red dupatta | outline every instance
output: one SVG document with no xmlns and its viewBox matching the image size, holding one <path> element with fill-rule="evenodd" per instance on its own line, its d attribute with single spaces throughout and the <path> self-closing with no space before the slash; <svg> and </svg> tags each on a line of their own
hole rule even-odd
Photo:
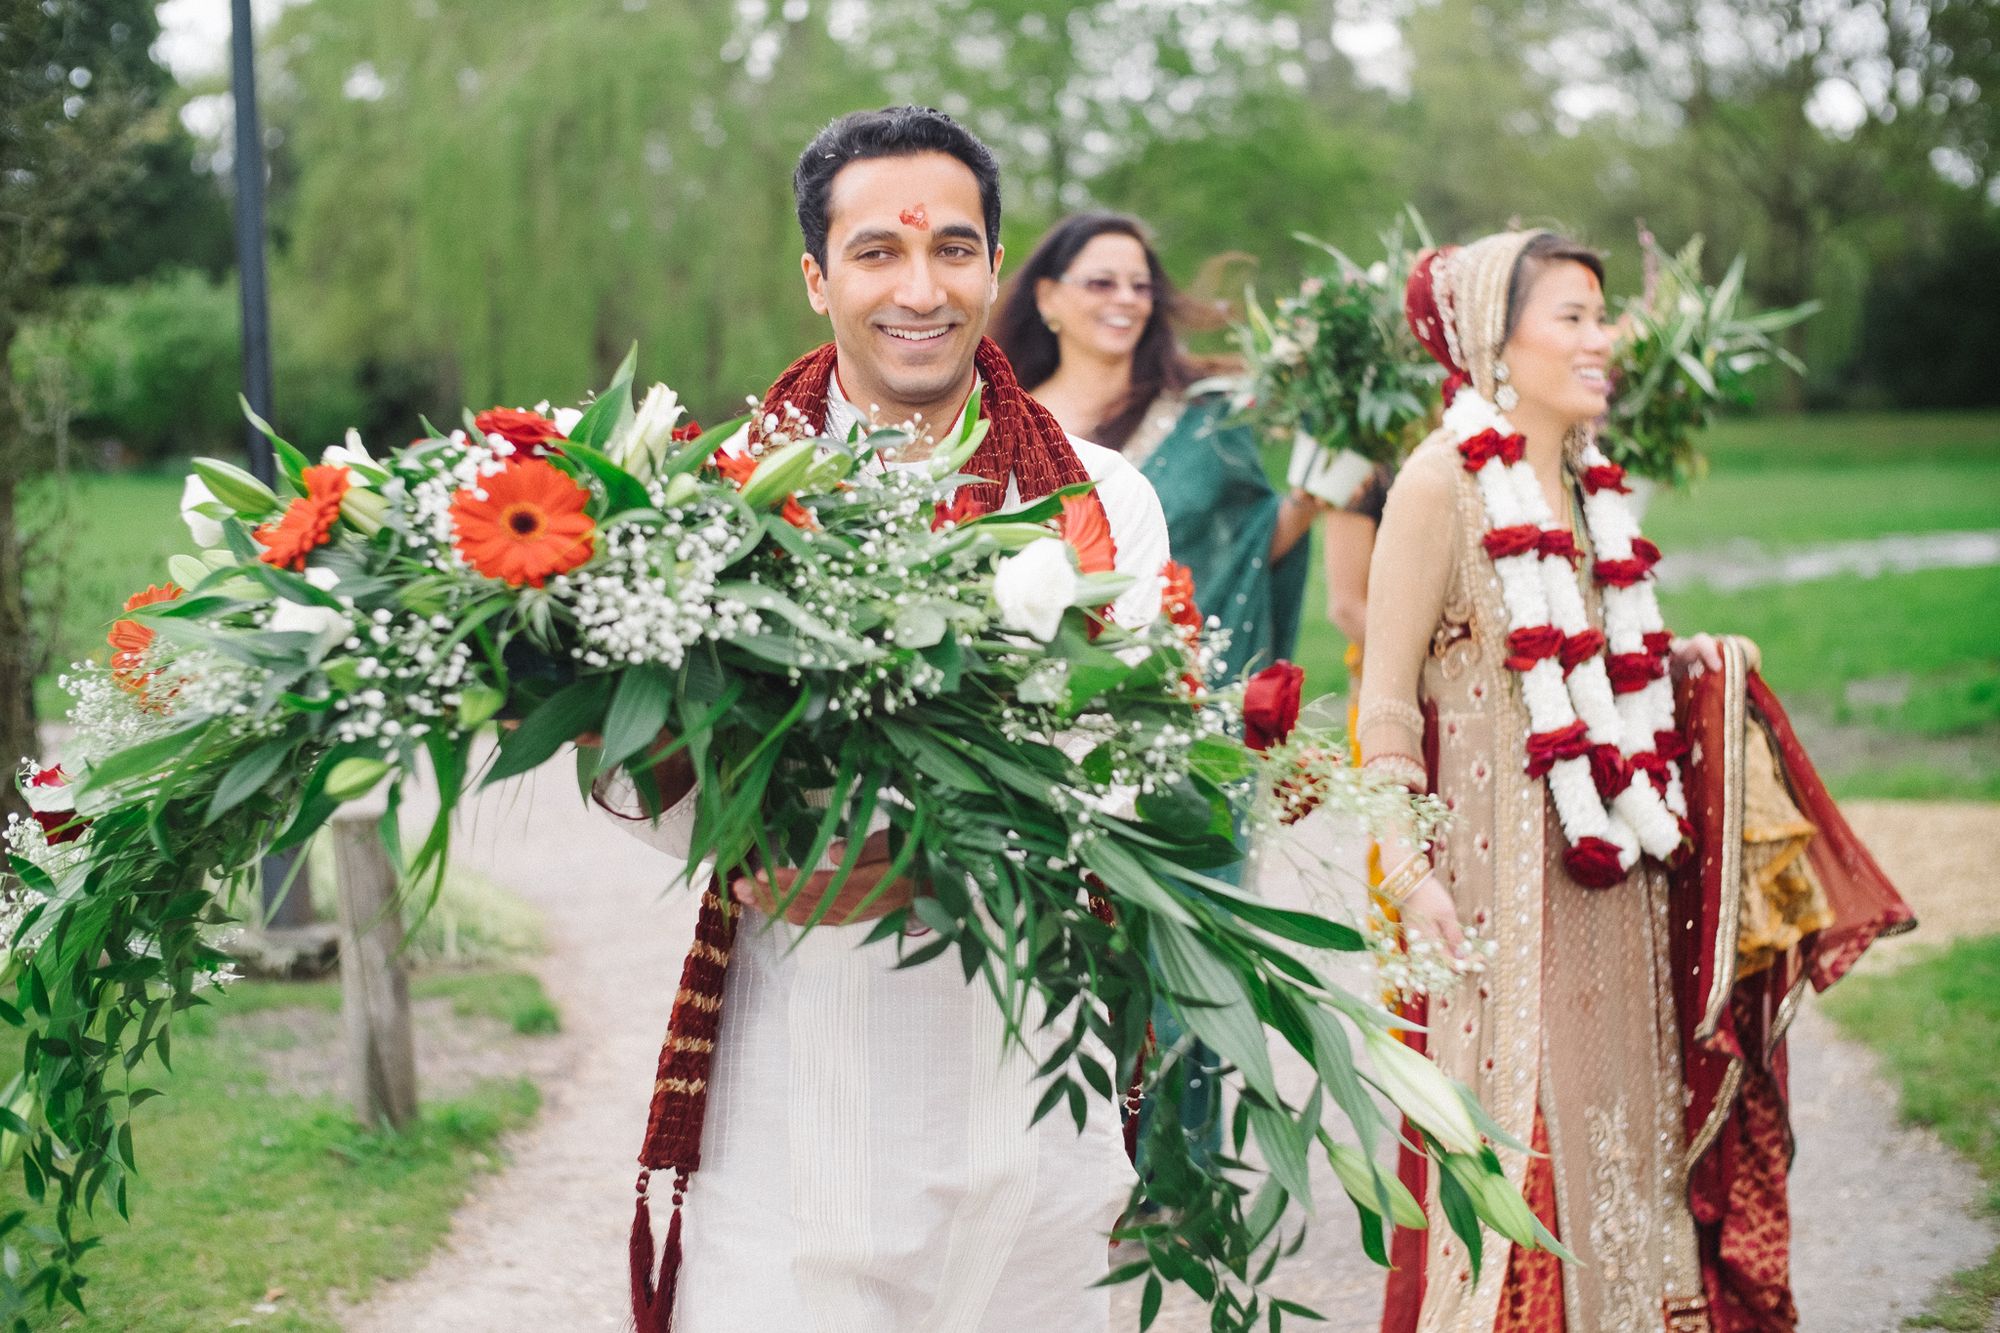
<svg viewBox="0 0 2000 1333">
<path fill-rule="evenodd" d="M 1688 764 L 1688 801 L 1699 852 L 1671 880 L 1672 968 L 1688 1099 L 1685 1122 L 1691 1164 L 1690 1201 L 1700 1235 L 1704 1275 L 1715 1333 L 1792 1333 L 1799 1320 L 1789 1284 L 1789 1217 L 1786 1184 L 1793 1146 L 1788 1117 L 1784 1035 L 1808 984 L 1821 991 L 1843 976 L 1876 938 L 1914 928 L 1914 915 L 1845 820 L 1809 761 L 1776 697 L 1750 666 L 1738 641 L 1723 640 L 1724 669 L 1682 680 L 1676 706 L 1693 751 Z M 1835 916 L 1832 924 L 1806 937 L 1767 969 L 1739 978 L 1736 934 L 1742 911 L 1745 750 L 1750 727 L 1762 727 L 1794 803 L 1816 830 L 1805 853 Z"/>
</svg>

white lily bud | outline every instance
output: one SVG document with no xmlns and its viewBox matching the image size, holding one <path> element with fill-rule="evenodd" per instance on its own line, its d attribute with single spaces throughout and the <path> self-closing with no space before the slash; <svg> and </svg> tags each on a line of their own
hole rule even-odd
<svg viewBox="0 0 2000 1333">
<path fill-rule="evenodd" d="M 1429 1060 L 1386 1031 L 1372 1028 L 1364 1037 L 1373 1068 L 1373 1081 L 1398 1109 L 1452 1152 L 1477 1153 L 1481 1145 L 1480 1135 L 1456 1085 Z"/>
<path fill-rule="evenodd" d="M 1425 1229 L 1427 1219 L 1422 1207 L 1411 1192 L 1393 1172 L 1376 1169 L 1372 1172 L 1370 1164 L 1359 1148 L 1336 1142 L 1327 1144 L 1328 1159 L 1344 1189 L 1358 1204 L 1372 1211 L 1377 1211 L 1379 1200 L 1375 1189 L 1378 1176 L 1388 1198 L 1392 1220 L 1398 1225 L 1413 1229 Z"/>
<path fill-rule="evenodd" d="M 358 487 L 351 487 L 342 496 L 339 511 L 342 518 L 365 538 L 374 536 L 383 526 L 389 506 L 385 497 L 375 491 Z"/>
<path fill-rule="evenodd" d="M 606 450 L 614 463 L 642 481 L 651 479 L 673 447 L 672 433 L 685 413 L 676 393 L 665 384 L 655 384 L 646 394 L 628 428 Z"/>
<path fill-rule="evenodd" d="M 197 457 L 192 464 L 195 472 L 213 498 L 247 519 L 262 519 L 281 507 L 279 499 L 270 487 L 242 468 L 216 459 Z"/>
</svg>

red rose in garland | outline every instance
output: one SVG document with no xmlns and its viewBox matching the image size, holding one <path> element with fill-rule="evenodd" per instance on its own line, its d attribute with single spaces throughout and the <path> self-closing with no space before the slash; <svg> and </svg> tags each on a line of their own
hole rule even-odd
<svg viewBox="0 0 2000 1333">
<path fill-rule="evenodd" d="M 1246 686 L 1243 707 L 1245 742 L 1250 748 L 1262 751 L 1282 742 L 1290 735 L 1298 720 L 1304 674 L 1303 669 L 1288 661 L 1280 661 L 1252 676 Z"/>
<path fill-rule="evenodd" d="M 518 409 L 496 407 L 475 415 L 474 424 L 484 434 L 502 436 L 516 447 L 516 457 L 537 458 L 551 452 L 561 452 L 549 447 L 552 443 L 566 438 L 555 422 L 535 412 Z"/>
</svg>

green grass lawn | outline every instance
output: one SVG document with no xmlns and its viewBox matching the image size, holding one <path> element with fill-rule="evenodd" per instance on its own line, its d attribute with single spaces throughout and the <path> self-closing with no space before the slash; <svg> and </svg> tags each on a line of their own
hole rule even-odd
<svg viewBox="0 0 2000 1333">
<path fill-rule="evenodd" d="M 1762 646 L 1766 680 L 1789 699 L 1809 700 L 1841 722 L 1862 722 L 1928 737 L 1964 734 L 2000 724 L 2000 620 L 1990 609 L 2000 605 L 2000 568 L 1932 570 L 1874 579 L 1838 579 L 1736 593 L 1684 590 L 1661 598 L 1668 618 L 1674 626 L 1748 635 Z M 1907 677 L 1908 697 L 1900 703 L 1872 703 L 1856 682 L 1897 682 Z"/>
<path fill-rule="evenodd" d="M 539 1094 L 526 1079 L 488 1081 L 466 1096 L 425 1103 L 419 1125 L 404 1135 L 369 1135 L 331 1098 L 302 1096 L 269 1086 L 258 1050 L 288 1040 L 282 1024 L 246 1022 L 253 1015 L 300 1007 L 338 1008 L 338 984 L 242 983 L 176 1020 L 173 1072 L 140 1071 L 168 1094 L 146 1104 L 137 1115 L 138 1177 L 132 1188 L 129 1226 L 108 1209 L 97 1219 L 106 1243 L 85 1260 L 87 1316 L 61 1306 L 32 1327 L 91 1333 L 144 1329 L 149 1333 L 202 1333 L 241 1322 L 287 1333 L 333 1333 L 330 1293 L 356 1300 L 375 1283 L 417 1271 L 443 1236 L 474 1175 L 499 1165 L 498 1138 L 534 1116 Z M 450 998 L 456 1012 L 496 1018 L 521 1030 L 547 1030 L 555 1013 L 535 979 L 521 972 L 422 975 L 412 981 L 413 996 Z M 19 1173 L 10 1173 L 0 1207 L 20 1206 Z M 19 1052 L 7 1049 L 0 1079 L 12 1074 Z M 268 1314 L 252 1311 L 280 1288 Z"/>
<path fill-rule="evenodd" d="M 2000 1217 L 2000 1066 L 1989 1054 L 2000 1045 L 2000 937 L 1961 940 L 1929 958 L 1911 962 L 1891 972 L 1853 976 L 1826 996 L 1825 1008 L 1847 1034 L 1873 1047 L 1883 1059 L 1885 1072 L 1898 1085 L 1904 1118 L 1935 1130 L 1944 1142 L 1976 1166 L 1988 1188 L 1987 1209 Z M 1958 1275 L 1949 1291 L 1909 1326 L 1982 1333 L 2000 1306 L 2000 1252 L 1984 1264 Z"/>
<path fill-rule="evenodd" d="M 1729 419 L 1710 430 L 1706 443 L 1712 471 L 1687 493 L 1658 496 L 1646 517 L 1646 532 L 1666 550 L 1684 550 L 1743 536 L 1777 548 L 1901 533 L 2000 528 L 2000 413 L 1945 414 L 1863 414 Z"/>
</svg>

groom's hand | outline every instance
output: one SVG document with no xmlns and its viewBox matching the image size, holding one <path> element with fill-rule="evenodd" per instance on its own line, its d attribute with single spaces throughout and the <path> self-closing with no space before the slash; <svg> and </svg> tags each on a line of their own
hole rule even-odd
<svg viewBox="0 0 2000 1333">
<path fill-rule="evenodd" d="M 873 920 L 910 904 L 915 894 L 915 883 L 906 876 L 890 881 L 872 902 L 862 905 L 887 874 L 892 862 L 886 830 L 867 836 L 855 868 L 822 917 L 821 924 L 849 924 Z M 739 877 L 732 882 L 731 891 L 736 901 L 798 925 L 805 925 L 817 910 L 835 876 L 833 871 L 784 870 Z M 844 856 L 844 844 L 835 844 L 829 855 L 837 861 Z M 791 903 L 780 913 L 780 904 L 790 895 Z"/>
</svg>

